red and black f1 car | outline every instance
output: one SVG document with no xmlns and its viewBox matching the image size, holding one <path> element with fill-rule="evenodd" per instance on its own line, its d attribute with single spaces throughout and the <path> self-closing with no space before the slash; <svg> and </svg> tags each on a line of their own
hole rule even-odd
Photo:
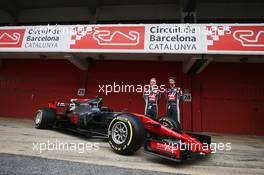
<svg viewBox="0 0 264 175">
<path fill-rule="evenodd" d="M 115 112 L 110 108 L 102 106 L 103 100 L 100 96 L 93 99 L 72 99 L 71 103 L 51 102 L 47 108 L 41 109 L 37 111 L 35 121 L 36 128 L 41 129 L 56 127 L 74 131 L 90 136 L 99 136 L 107 138 L 112 149 L 119 154 L 132 154 L 138 150 L 143 144 L 145 152 L 175 161 L 181 161 L 186 159 L 195 153 L 202 155 L 205 155 L 211 153 L 210 145 L 211 141 L 210 136 L 193 133 L 186 133 L 182 131 L 174 121 L 167 117 L 163 117 L 158 121 L 153 120 L 147 116 L 139 114 L 124 112 Z"/>
</svg>

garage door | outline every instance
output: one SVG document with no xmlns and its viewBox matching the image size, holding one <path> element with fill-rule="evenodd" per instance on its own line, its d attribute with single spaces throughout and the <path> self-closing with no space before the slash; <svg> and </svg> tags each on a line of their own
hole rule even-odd
<svg viewBox="0 0 264 175">
<path fill-rule="evenodd" d="M 71 97 L 76 97 L 77 89 L 85 86 L 85 82 L 86 72 L 81 71 L 69 62 L 61 60 L 49 60 L 12 59 L 8 60 L 5 60 L 0 70 L 0 117 L 18 117 L 33 118 L 36 110 L 41 107 L 47 106 L 48 102 L 55 100 L 68 101 Z"/>
<path fill-rule="evenodd" d="M 207 67 L 205 71 L 198 77 L 200 85 L 201 115 L 201 127 L 203 131 L 210 132 L 226 133 L 247 134 L 264 135 L 263 122 L 264 124 L 264 84 L 263 80 L 264 76 L 263 64 L 246 64 L 214 63 Z"/>
<path fill-rule="evenodd" d="M 182 76 L 181 63 L 175 62 L 162 62 L 144 61 L 137 62 L 133 61 L 93 61 L 87 71 L 81 71 L 69 62 L 64 60 L 44 60 L 12 59 L 6 60 L 0 70 L 0 117 L 28 117 L 33 118 L 35 110 L 46 105 L 51 101 L 56 100 L 67 101 L 71 98 L 75 98 L 78 88 L 86 86 L 86 97 L 89 98 L 99 95 L 104 97 L 105 104 L 117 110 L 122 110 L 126 109 L 131 112 L 144 113 L 144 102 L 142 96 L 142 92 L 137 93 L 120 91 L 121 92 L 112 92 L 107 94 L 104 92 L 100 91 L 100 86 L 104 86 L 104 90 L 107 85 L 134 85 L 134 86 L 148 84 L 151 77 L 156 77 L 159 85 L 168 83 L 168 77 L 172 76 L 176 77 L 177 83 L 180 84 Z M 165 107 L 164 98 L 162 98 L 160 103 L 159 114 L 165 114 Z"/>
</svg>

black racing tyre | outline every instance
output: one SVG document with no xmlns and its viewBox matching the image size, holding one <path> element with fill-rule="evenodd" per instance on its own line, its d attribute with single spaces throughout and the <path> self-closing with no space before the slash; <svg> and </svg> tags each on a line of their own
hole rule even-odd
<svg viewBox="0 0 264 175">
<path fill-rule="evenodd" d="M 177 131 L 181 131 L 182 129 L 179 123 L 180 122 L 175 121 L 171 118 L 166 116 L 164 116 L 159 119 L 159 123 L 163 124 L 162 125 L 167 127 L 172 130 Z"/>
<path fill-rule="evenodd" d="M 44 108 L 43 109 L 39 109 L 36 113 L 35 122 L 35 127 L 38 129 L 44 129 L 51 128 L 53 125 L 56 119 L 56 111 L 54 109 Z"/>
<path fill-rule="evenodd" d="M 119 154 L 127 155 L 132 154 L 138 150 L 143 144 L 145 139 L 145 129 L 143 124 L 139 118 L 130 114 L 121 114 L 114 118 L 109 125 L 108 130 L 108 141 L 112 149 Z"/>
</svg>

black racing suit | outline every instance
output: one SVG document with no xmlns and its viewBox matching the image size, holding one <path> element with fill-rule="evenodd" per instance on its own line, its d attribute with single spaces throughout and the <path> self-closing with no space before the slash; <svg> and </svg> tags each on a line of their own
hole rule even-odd
<svg viewBox="0 0 264 175">
<path fill-rule="evenodd" d="M 160 93 L 158 89 L 158 88 L 150 86 L 149 88 L 145 90 L 143 96 L 145 103 L 145 115 L 155 120 L 157 120 L 158 110 L 158 105 L 160 98 Z"/>
<path fill-rule="evenodd" d="M 167 116 L 180 123 L 180 101 L 182 100 L 183 94 L 180 88 L 178 87 L 174 87 L 166 89 L 165 97 L 166 101 L 166 104 Z"/>
</svg>

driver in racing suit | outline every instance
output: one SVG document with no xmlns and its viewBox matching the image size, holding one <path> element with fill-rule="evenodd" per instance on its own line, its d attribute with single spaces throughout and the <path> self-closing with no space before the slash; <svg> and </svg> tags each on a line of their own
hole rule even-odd
<svg viewBox="0 0 264 175">
<path fill-rule="evenodd" d="M 157 120 L 158 110 L 158 105 L 160 98 L 160 93 L 157 85 L 156 84 L 156 78 L 151 78 L 150 81 L 150 85 L 144 91 L 143 96 L 145 103 L 145 115 L 155 120 Z"/>
<path fill-rule="evenodd" d="M 171 118 L 176 122 L 179 122 L 180 124 L 180 101 L 182 100 L 183 94 L 183 93 L 180 87 L 176 87 L 175 85 L 175 81 L 174 77 L 170 77 L 168 78 L 169 80 L 170 88 L 167 88 L 165 92 L 166 108 L 167 112 L 167 116 Z"/>
</svg>

